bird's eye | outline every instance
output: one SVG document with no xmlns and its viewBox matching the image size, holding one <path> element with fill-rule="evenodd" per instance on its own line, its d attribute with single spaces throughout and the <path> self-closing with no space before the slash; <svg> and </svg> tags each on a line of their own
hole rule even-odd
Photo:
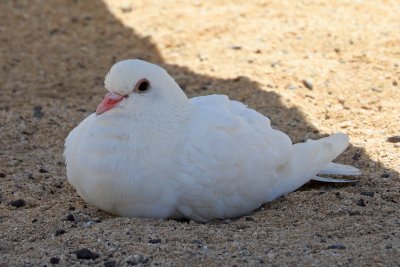
<svg viewBox="0 0 400 267">
<path fill-rule="evenodd" d="M 137 93 L 142 93 L 147 92 L 150 88 L 150 82 L 146 79 L 142 79 L 138 81 L 135 87 L 134 91 L 139 92 Z"/>
</svg>

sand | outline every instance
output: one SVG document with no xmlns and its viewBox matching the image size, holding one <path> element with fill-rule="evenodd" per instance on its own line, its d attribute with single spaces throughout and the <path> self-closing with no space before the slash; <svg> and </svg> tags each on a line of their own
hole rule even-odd
<svg viewBox="0 0 400 267">
<path fill-rule="evenodd" d="M 201 266 L 294 266 L 398 266 L 400 262 L 400 177 L 400 123 L 400 6 L 397 0 L 361 1 L 251 1 L 178 1 L 10 1 L 0 1 L 0 61 L 1 65 L 0 84 L 0 266 L 78 266 L 82 265 L 111 266 Z M 104 94 L 103 79 L 113 62 L 128 58 L 140 58 L 162 65 L 177 81 L 190 97 L 218 93 L 240 101 L 270 117 L 274 127 L 287 133 L 295 142 L 321 137 L 336 131 L 346 132 L 351 137 L 351 145 L 336 162 L 354 165 L 364 172 L 355 185 L 311 184 L 272 202 L 243 218 L 200 224 L 190 221 L 161 220 L 120 218 L 107 214 L 84 202 L 67 182 L 63 156 L 63 142 L 69 131 L 94 110 Z"/>
</svg>

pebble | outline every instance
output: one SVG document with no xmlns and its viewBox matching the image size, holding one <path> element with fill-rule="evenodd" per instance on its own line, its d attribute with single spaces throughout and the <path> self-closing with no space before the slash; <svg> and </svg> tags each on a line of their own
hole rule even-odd
<svg viewBox="0 0 400 267">
<path fill-rule="evenodd" d="M 59 236 L 64 234 L 67 232 L 63 229 L 57 229 L 55 232 L 55 236 Z"/>
<path fill-rule="evenodd" d="M 253 217 L 249 216 L 245 217 L 245 220 L 248 221 L 254 222 L 255 220 Z"/>
<path fill-rule="evenodd" d="M 390 176 L 391 175 L 387 173 L 383 173 L 381 176 L 381 178 L 389 178 Z"/>
<path fill-rule="evenodd" d="M 192 242 L 193 244 L 202 245 L 202 242 L 199 240 L 193 240 Z"/>
<path fill-rule="evenodd" d="M 50 263 L 53 264 L 59 264 L 60 260 L 60 258 L 58 257 L 53 257 L 50 259 Z"/>
<path fill-rule="evenodd" d="M 198 54 L 197 56 L 200 61 L 204 61 L 208 59 L 208 57 L 207 56 L 202 54 Z"/>
<path fill-rule="evenodd" d="M 237 45 L 233 45 L 229 47 L 231 49 L 236 50 L 240 50 L 243 48 L 241 46 Z"/>
<path fill-rule="evenodd" d="M 161 239 L 157 238 L 158 239 L 150 239 L 148 242 L 152 244 L 154 244 L 161 243 Z"/>
<path fill-rule="evenodd" d="M 127 260 L 126 263 L 129 265 L 134 266 L 140 264 L 147 264 L 149 262 L 149 258 L 145 257 L 141 256 L 143 255 L 137 256 L 139 255 L 134 255 L 134 256 Z"/>
<path fill-rule="evenodd" d="M 0 178 L 5 178 L 7 176 L 3 173 L 0 173 Z"/>
<path fill-rule="evenodd" d="M 73 214 L 69 214 L 66 216 L 66 220 L 68 221 L 72 221 L 71 222 L 75 221 L 75 216 L 74 218 Z"/>
<path fill-rule="evenodd" d="M 25 200 L 21 199 L 17 199 L 19 200 L 10 201 L 9 204 L 10 205 L 15 207 L 18 208 L 25 206 L 26 204 Z"/>
<path fill-rule="evenodd" d="M 40 106 L 35 106 L 33 109 L 33 117 L 40 119 L 43 118 L 44 114 L 43 110 L 42 112 L 42 107 Z"/>
<path fill-rule="evenodd" d="M 132 4 L 129 2 L 125 3 L 124 3 L 120 5 L 120 8 L 123 13 L 130 13 L 132 10 Z"/>
<path fill-rule="evenodd" d="M 387 141 L 391 143 L 396 143 L 400 142 L 400 136 L 392 136 L 388 138 L 387 137 Z"/>
<path fill-rule="evenodd" d="M 40 166 L 39 172 L 42 173 L 48 173 L 48 172 L 45 168 L 41 167 Z"/>
<path fill-rule="evenodd" d="M 93 221 L 88 221 L 89 222 L 85 222 L 83 225 L 84 228 L 89 228 L 93 225 L 92 224 L 96 223 Z"/>
<path fill-rule="evenodd" d="M 370 197 L 374 197 L 375 193 L 374 192 L 364 191 L 359 194 Z"/>
<path fill-rule="evenodd" d="M 313 85 L 312 81 L 311 81 L 307 79 L 305 80 L 302 81 L 302 82 L 305 87 L 310 90 L 313 90 Z"/>
<path fill-rule="evenodd" d="M 339 243 L 337 244 L 331 245 L 326 248 L 327 249 L 338 249 L 343 250 L 347 248 L 343 245 Z"/>
<path fill-rule="evenodd" d="M 348 210 L 349 217 L 350 216 L 360 215 L 360 212 L 356 210 Z"/>
<path fill-rule="evenodd" d="M 374 87 L 371 87 L 370 89 L 375 92 L 382 93 L 382 90 L 378 88 Z"/>
<path fill-rule="evenodd" d="M 297 88 L 297 86 L 292 84 L 289 84 L 287 87 L 287 89 L 292 90 L 296 90 Z"/>
<path fill-rule="evenodd" d="M 93 260 L 99 258 L 100 256 L 99 254 L 95 253 L 86 248 L 84 248 L 76 251 L 75 252 L 75 253 L 78 259 L 90 260 L 91 259 Z"/>
<path fill-rule="evenodd" d="M 116 267 L 117 266 L 117 262 L 115 261 L 107 261 L 105 262 L 104 263 L 104 267 Z"/>
<path fill-rule="evenodd" d="M 280 62 L 278 61 L 273 62 L 271 63 L 271 67 L 276 68 L 274 67 L 278 66 Z"/>
<path fill-rule="evenodd" d="M 355 153 L 354 154 L 352 157 L 353 160 L 359 160 L 361 156 L 361 153 L 357 152 Z"/>
<path fill-rule="evenodd" d="M 363 207 L 367 206 L 366 205 L 365 201 L 362 199 L 358 200 L 358 202 L 357 200 L 356 205 Z"/>
</svg>

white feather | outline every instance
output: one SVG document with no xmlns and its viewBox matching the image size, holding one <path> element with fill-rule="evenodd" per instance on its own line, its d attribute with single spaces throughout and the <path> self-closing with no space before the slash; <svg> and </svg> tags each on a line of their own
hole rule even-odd
<svg viewBox="0 0 400 267">
<path fill-rule="evenodd" d="M 138 60 L 121 61 L 113 66 L 105 81 L 106 88 L 110 91 L 130 95 L 115 107 L 100 115 L 92 114 L 75 128 L 66 139 L 65 152 L 68 179 L 83 199 L 104 210 L 121 216 L 161 218 L 172 217 L 184 217 L 204 222 L 209 220 L 236 217 L 250 212 L 265 203 L 296 189 L 323 170 L 327 172 L 337 165 L 328 164 L 348 146 L 348 137 L 341 133 L 315 141 L 310 140 L 305 143 L 293 145 L 287 135 L 271 128 L 269 119 L 239 102 L 229 100 L 227 96 L 213 95 L 188 99 L 172 78 L 160 67 Z M 136 82 L 143 78 L 150 80 L 151 89 L 142 95 L 132 92 Z"/>
</svg>

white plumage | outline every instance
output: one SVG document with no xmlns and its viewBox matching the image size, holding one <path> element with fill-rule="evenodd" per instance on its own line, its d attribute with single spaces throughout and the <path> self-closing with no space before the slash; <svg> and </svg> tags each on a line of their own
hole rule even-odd
<svg viewBox="0 0 400 267">
<path fill-rule="evenodd" d="M 339 133 L 315 141 L 311 139 L 305 143 L 293 144 L 287 135 L 271 128 L 269 119 L 239 102 L 229 100 L 226 96 L 216 95 L 188 98 L 165 70 L 155 65 L 139 60 L 127 60 L 114 64 L 105 80 L 105 85 L 109 93 L 100 105 L 96 114 L 92 114 L 77 126 L 66 139 L 65 154 L 68 180 L 84 200 L 108 212 L 127 217 L 174 218 L 189 218 L 200 222 L 240 216 L 250 212 L 265 203 L 299 188 L 311 179 L 333 181 L 316 175 L 321 172 L 332 174 L 359 175 L 359 170 L 354 167 L 331 163 L 348 145 L 348 136 Z"/>
</svg>

